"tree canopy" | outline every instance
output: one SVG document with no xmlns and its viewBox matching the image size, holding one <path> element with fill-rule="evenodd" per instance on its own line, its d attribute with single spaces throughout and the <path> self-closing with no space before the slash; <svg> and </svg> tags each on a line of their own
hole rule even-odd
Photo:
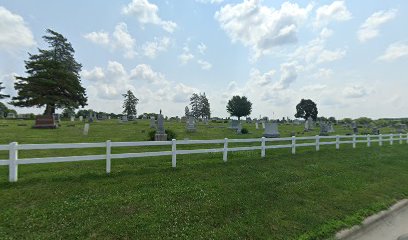
<svg viewBox="0 0 408 240">
<path fill-rule="evenodd" d="M 22 107 L 41 107 L 46 106 L 44 114 L 49 115 L 55 113 L 55 108 L 71 108 L 75 109 L 80 106 L 84 107 L 87 103 L 87 97 L 85 91 L 81 84 L 80 77 L 80 73 L 82 65 L 77 62 L 74 57 L 74 50 L 72 46 L 64 36 L 52 30 L 48 29 L 46 31 L 47 35 L 43 36 L 44 41 L 48 43 L 50 49 L 38 49 L 38 54 L 29 54 L 29 60 L 25 61 L 25 65 L 27 77 L 18 76 L 15 85 L 18 95 L 12 98 L 11 105 Z"/>
<path fill-rule="evenodd" d="M 295 115 L 296 118 L 302 118 L 306 120 L 310 117 L 315 121 L 317 120 L 318 110 L 316 105 L 312 100 L 308 99 L 302 99 L 298 105 L 296 107 L 296 111 L 297 111 Z"/>
<path fill-rule="evenodd" d="M 139 99 L 135 97 L 135 96 L 132 91 L 128 90 L 126 94 L 122 94 L 122 95 L 124 98 L 123 109 L 124 107 L 123 114 L 125 114 L 128 116 L 136 116 L 137 114 L 136 106 L 138 103 Z"/>
<path fill-rule="evenodd" d="M 232 99 L 229 100 L 227 106 L 226 105 L 227 111 L 231 116 L 236 116 L 240 121 L 240 117 L 246 116 L 250 115 L 250 114 L 252 110 L 252 104 L 244 95 L 243 97 L 237 96 L 233 96 Z"/>
<path fill-rule="evenodd" d="M 4 83 L 0 82 L 0 99 L 2 99 L 10 97 L 9 95 L 1 94 L 1 91 L 6 87 L 2 87 L 2 84 Z"/>
<path fill-rule="evenodd" d="M 190 98 L 190 104 L 191 108 L 189 114 L 195 117 L 196 118 L 202 117 L 203 118 L 205 117 L 210 118 L 211 112 L 210 108 L 210 104 L 207 97 L 205 93 L 201 94 L 202 93 L 196 94 L 198 93 L 193 93 L 193 94 Z"/>
</svg>

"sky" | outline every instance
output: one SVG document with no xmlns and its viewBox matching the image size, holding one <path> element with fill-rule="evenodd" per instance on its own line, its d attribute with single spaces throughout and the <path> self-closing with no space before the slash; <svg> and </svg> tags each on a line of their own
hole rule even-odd
<svg viewBox="0 0 408 240">
<path fill-rule="evenodd" d="M 311 99 L 317 104 L 320 116 L 341 118 L 366 116 L 372 118 L 397 117 L 408 117 L 408 101 L 404 100 L 408 87 L 408 0 L 337 1 L 219 0 L 119 0 L 111 1 L 89 0 L 43 0 L 39 1 L 21 0 L 0 0 L 0 81 L 7 88 L 3 91 L 15 97 L 14 76 L 25 76 L 24 60 L 28 59 L 28 53 L 37 53 L 39 48 L 48 48 L 42 38 L 46 29 L 51 29 L 64 35 L 73 46 L 76 60 L 82 64 L 81 81 L 87 92 L 88 102 L 87 110 L 121 113 L 124 93 L 131 89 L 140 101 L 137 107 L 138 114 L 163 110 L 163 114 L 169 116 L 182 116 L 192 93 L 205 92 L 211 104 L 212 116 L 227 117 L 226 104 L 233 95 L 245 95 L 253 104 L 251 117 L 267 116 L 271 118 L 294 117 L 296 106 L 302 98 Z M 20 113 L 41 113 L 45 108 L 13 108 Z"/>
</svg>

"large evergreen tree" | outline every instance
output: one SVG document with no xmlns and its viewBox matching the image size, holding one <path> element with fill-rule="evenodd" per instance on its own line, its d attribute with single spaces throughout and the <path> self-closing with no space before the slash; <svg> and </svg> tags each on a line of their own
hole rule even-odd
<svg viewBox="0 0 408 240">
<path fill-rule="evenodd" d="M 206 93 L 200 94 L 202 93 L 196 94 L 198 93 L 193 93 L 193 94 L 190 98 L 190 104 L 191 108 L 190 111 L 190 115 L 194 116 L 196 118 L 202 117 L 203 118 L 205 117 L 210 118 L 210 113 L 211 113 L 210 109 L 210 105 L 208 99 L 205 94 Z"/>
<path fill-rule="evenodd" d="M 17 81 L 15 85 L 18 95 L 12 98 L 11 104 L 21 107 L 46 107 L 44 115 L 52 115 L 56 108 L 76 108 L 87 105 L 87 97 L 85 91 L 81 84 L 80 77 L 80 73 L 82 65 L 77 62 L 74 57 L 74 49 L 64 36 L 47 28 L 47 35 L 43 36 L 44 41 L 48 43 L 50 49 L 39 49 L 39 54 L 29 54 L 29 60 L 25 61 L 25 66 L 28 77 L 16 77 Z"/>
<path fill-rule="evenodd" d="M 252 110 L 252 104 L 244 95 L 243 97 L 237 96 L 233 96 L 232 99 L 229 100 L 227 105 L 226 107 L 228 114 L 229 112 L 231 116 L 235 116 L 239 118 L 237 119 L 240 120 L 240 117 L 246 116 L 250 115 L 250 114 Z"/>
<path fill-rule="evenodd" d="M 207 97 L 205 93 L 201 94 L 200 95 L 200 114 L 202 118 L 207 117 L 205 118 L 210 118 L 211 113 L 210 108 L 210 104 Z"/>
<path fill-rule="evenodd" d="M 122 95 L 125 99 L 124 100 L 123 107 L 124 109 L 123 114 L 125 114 L 128 116 L 136 116 L 137 114 L 136 106 L 138 103 L 139 99 L 135 97 L 132 91 L 128 90 L 127 93 Z"/>
<path fill-rule="evenodd" d="M 10 97 L 11 96 L 7 95 L 1 94 L 2 89 L 6 88 L 4 87 L 2 87 L 2 82 L 0 82 L 0 99 L 2 99 Z"/>
</svg>

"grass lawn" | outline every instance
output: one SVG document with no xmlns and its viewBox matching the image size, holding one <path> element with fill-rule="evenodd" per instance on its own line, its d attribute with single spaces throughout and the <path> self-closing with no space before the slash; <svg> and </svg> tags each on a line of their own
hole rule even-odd
<svg viewBox="0 0 408 240">
<path fill-rule="evenodd" d="M 229 153 L 228 163 L 222 163 L 222 154 L 181 155 L 177 157 L 177 169 L 171 169 L 171 157 L 159 157 L 112 160 L 112 174 L 106 177 L 104 161 L 25 165 L 19 166 L 19 182 L 11 184 L 7 182 L 8 170 L 6 166 L 0 167 L 0 239 L 172 239 L 323 239 L 332 236 L 337 230 L 360 222 L 364 217 L 387 207 L 399 199 L 408 197 L 408 147 L 406 143 L 400 145 L 397 140 L 392 147 L 386 142 L 382 148 L 375 144 L 370 148 L 360 143 L 355 150 L 349 145 L 341 145 L 340 150 L 334 150 L 335 146 L 321 146 L 320 152 L 315 152 L 313 147 L 297 149 L 296 155 L 290 154 L 290 149 L 267 150 L 266 158 L 262 159 L 259 151 Z M 0 127 L 0 145 L 15 141 L 22 143 L 99 142 L 108 140 L 117 141 L 135 141 L 146 140 L 149 129 L 147 121 L 123 124 L 112 121 L 92 123 L 89 136 L 85 137 L 81 135 L 82 124 L 78 124 L 74 127 L 63 126 L 56 130 L 38 130 L 29 128 L 31 121 L 3 121 L 7 126 Z M 201 125 L 196 133 L 185 133 L 183 124 L 174 122 L 165 124 L 179 135 L 177 139 L 255 138 L 261 136 L 263 130 L 255 130 L 253 125 L 247 125 L 251 133 L 247 135 L 236 135 L 222 124 Z M 73 149 L 75 150 L 23 151 L 19 153 L 20 158 L 36 156 L 64 156 L 103 153 L 104 149 Z M 288 126 L 279 127 L 282 137 L 289 136 L 291 131 L 300 132 L 303 126 Z M 147 150 L 138 148 L 118 148 L 112 152 L 130 152 Z M 339 135 L 352 131 L 334 126 Z M 7 159 L 7 151 L 0 151 L 0 159 Z M 316 136 L 318 130 L 307 134 Z M 383 128 L 382 134 L 392 130 Z M 23 122 L 29 126 L 17 126 Z"/>
</svg>

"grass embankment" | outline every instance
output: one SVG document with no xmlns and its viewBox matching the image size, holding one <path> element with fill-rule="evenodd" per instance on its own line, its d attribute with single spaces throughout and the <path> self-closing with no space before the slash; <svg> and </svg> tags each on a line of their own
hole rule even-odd
<svg viewBox="0 0 408 240">
<path fill-rule="evenodd" d="M 207 154 L 178 156 L 178 169 L 171 169 L 170 157 L 113 160 L 111 176 L 105 176 L 105 161 L 24 165 L 19 167 L 19 181 L 13 184 L 7 183 L 8 167 L 0 167 L 0 238 L 13 239 L 34 239 L 77 238 L 106 239 L 129 238 L 145 239 L 158 238 L 196 238 L 234 239 L 238 238 L 301 239 L 316 239 L 332 236 L 338 229 L 358 223 L 363 217 L 386 207 L 395 201 L 408 196 L 408 157 L 408 147 L 395 142 L 393 147 L 386 144 L 380 148 L 375 144 L 370 148 L 360 144 L 353 150 L 350 145 L 341 145 L 341 150 L 335 150 L 333 146 L 322 146 L 320 152 L 315 152 L 313 148 L 299 148 L 296 155 L 290 155 L 290 149 L 268 150 L 266 159 L 261 159 L 259 151 L 235 153 L 230 153 L 228 162 L 223 164 L 221 154 Z M 79 126 L 73 128 L 63 127 L 57 130 L 35 130 L 11 125 L 2 129 L 1 144 L 17 141 L 21 143 L 74 142 L 126 141 L 145 140 L 147 133 L 141 134 L 142 130 L 148 131 L 148 122 L 120 125 L 115 122 L 93 124 L 89 136 L 83 137 Z M 207 128 L 192 134 L 184 133 L 182 124 L 172 123 L 181 138 L 202 139 L 249 137 L 260 137 L 262 130 L 249 129 L 253 135 L 236 135 L 230 130 L 222 128 Z M 76 151 L 62 150 L 52 153 L 63 155 L 92 154 L 102 149 L 84 149 Z M 20 156 L 47 156 L 49 151 L 21 151 Z M 292 131 L 291 126 L 285 126 L 280 129 L 284 136 Z M 0 158 L 6 158 L 7 153 L 3 151 Z"/>
</svg>

